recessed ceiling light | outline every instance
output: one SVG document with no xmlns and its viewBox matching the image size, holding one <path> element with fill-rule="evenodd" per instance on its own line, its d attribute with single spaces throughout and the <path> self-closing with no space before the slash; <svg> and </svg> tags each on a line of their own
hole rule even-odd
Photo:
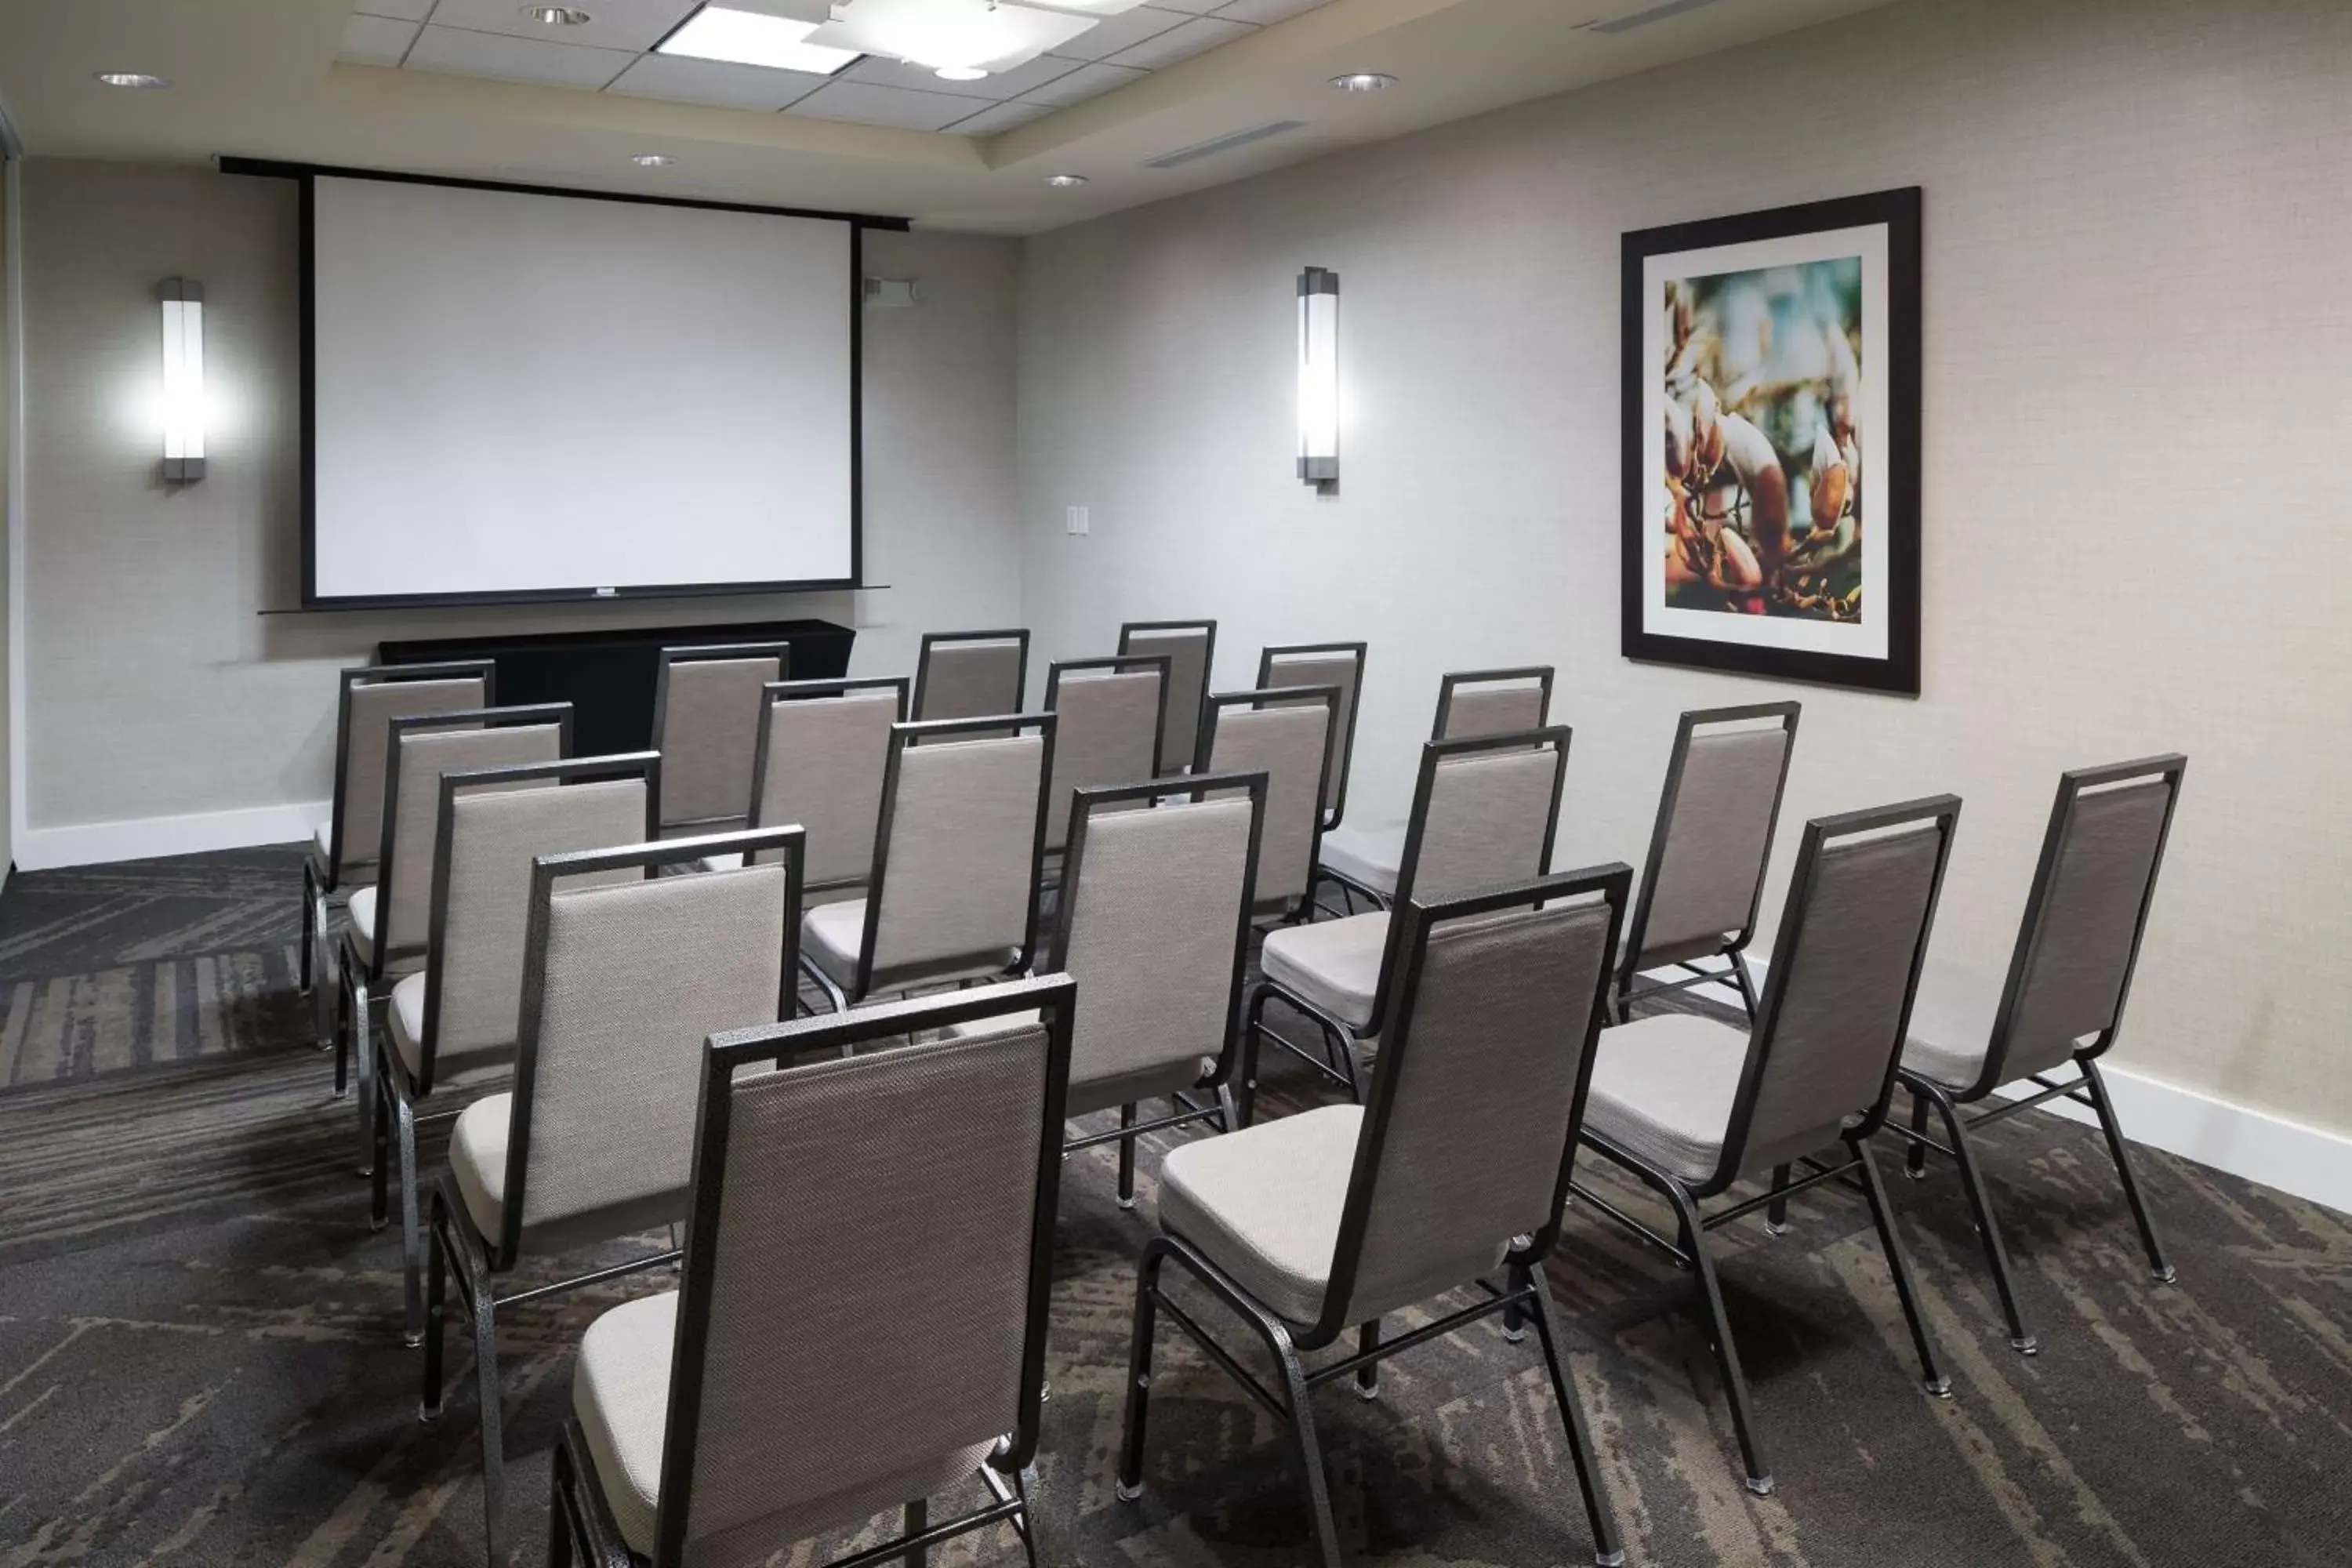
<svg viewBox="0 0 2352 1568">
<path fill-rule="evenodd" d="M 162 89 L 168 85 L 164 79 L 149 73 L 116 71 L 100 71 L 96 74 L 96 79 L 104 84 L 112 87 L 132 89 Z"/>
<path fill-rule="evenodd" d="M 523 15 L 529 19 L 549 26 L 574 26 L 583 25 L 592 20 L 591 15 L 586 11 L 572 7 L 554 5 L 527 5 L 522 8 Z"/>
<path fill-rule="evenodd" d="M 652 168 L 666 168 L 673 165 L 676 161 L 673 156 L 654 153 L 633 154 L 630 161 L 640 167 Z"/>
<path fill-rule="evenodd" d="M 1074 174 L 1056 174 L 1045 177 L 1044 183 L 1050 186 L 1057 188 L 1074 188 L 1083 186 L 1088 183 L 1087 176 Z"/>
<path fill-rule="evenodd" d="M 949 66 L 939 68 L 934 74 L 940 79 L 961 82 L 983 79 L 990 74 L 987 70 L 967 66 Z"/>
<path fill-rule="evenodd" d="M 1329 79 L 1329 85 L 1340 90 L 1354 93 L 1377 92 L 1397 84 L 1398 79 L 1391 75 L 1375 72 L 1355 72 L 1344 74 Z"/>
<path fill-rule="evenodd" d="M 820 24 L 707 5 L 657 46 L 656 53 L 825 75 L 839 71 L 859 58 L 858 51 L 812 45 L 804 40 Z"/>
</svg>

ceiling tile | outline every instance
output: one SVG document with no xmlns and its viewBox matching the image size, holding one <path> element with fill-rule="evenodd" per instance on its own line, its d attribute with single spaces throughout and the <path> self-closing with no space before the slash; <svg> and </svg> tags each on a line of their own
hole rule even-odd
<svg viewBox="0 0 2352 1568">
<path fill-rule="evenodd" d="M 1260 25 L 1268 25 L 1322 6 L 1329 0 L 1228 0 L 1213 11 L 1216 17 Z"/>
<path fill-rule="evenodd" d="M 359 14 L 422 23 L 430 16 L 436 0 L 361 0 L 354 9 Z"/>
<path fill-rule="evenodd" d="M 843 79 L 926 91 L 950 91 L 957 95 L 999 100 L 1013 98 L 1042 86 L 1080 67 L 1077 60 L 1046 55 L 1007 71 L 993 73 L 982 80 L 949 84 L 929 68 L 878 56 L 867 56 L 841 75 Z"/>
<path fill-rule="evenodd" d="M 961 96 L 913 90 L 860 81 L 835 79 L 793 104 L 786 113 L 926 131 L 939 130 L 987 106 L 986 101 Z"/>
<path fill-rule="evenodd" d="M 1014 101 L 991 106 L 970 117 L 943 128 L 950 133 L 961 135 L 993 135 L 1029 122 L 1054 111 L 1054 106 L 1043 103 Z"/>
<path fill-rule="evenodd" d="M 698 6 L 698 0 L 553 0 L 550 3 L 571 5 L 589 15 L 586 24 L 554 27 L 530 19 L 524 0 L 439 0 L 430 18 L 436 26 L 513 36 L 566 45 L 638 50 L 649 49 Z"/>
<path fill-rule="evenodd" d="M 1156 8 L 1192 14 L 1208 14 L 1215 12 L 1229 0 L 1150 0 Z"/>
<path fill-rule="evenodd" d="M 1059 107 L 1081 101 L 1141 79 L 1146 73 L 1139 70 L 1091 62 L 1024 95 L 1022 100 Z"/>
<path fill-rule="evenodd" d="M 833 79 L 828 76 L 649 53 L 640 58 L 606 88 L 608 92 L 698 104 L 769 110 L 782 110 Z"/>
<path fill-rule="evenodd" d="M 548 42 L 429 25 L 411 49 L 405 61 L 407 68 L 442 71 L 518 81 L 601 89 L 631 63 L 628 52 Z"/>
<path fill-rule="evenodd" d="M 1107 18 L 1076 37 L 1053 47 L 1054 55 L 1076 59 L 1099 60 L 1186 23 L 1187 16 L 1147 5 L 1115 17 Z"/>
<path fill-rule="evenodd" d="M 1210 17 L 1197 17 L 1182 22 L 1180 26 L 1110 57 L 1109 63 L 1145 69 L 1160 69 L 1256 31 L 1247 25 Z"/>
<path fill-rule="evenodd" d="M 348 19 L 337 58 L 363 64 L 398 67 L 420 28 L 415 21 L 357 14 Z"/>
</svg>

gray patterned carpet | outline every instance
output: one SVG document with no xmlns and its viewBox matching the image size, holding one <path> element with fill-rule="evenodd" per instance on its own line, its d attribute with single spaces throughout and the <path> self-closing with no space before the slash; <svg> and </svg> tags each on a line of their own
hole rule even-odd
<svg viewBox="0 0 2352 1568">
<path fill-rule="evenodd" d="M 0 908 L 0 1563 L 420 1565 L 482 1561 L 469 1362 L 454 1345 L 450 1412 L 438 1426 L 415 1419 L 417 1357 L 398 1344 L 397 1240 L 369 1230 L 346 1128 L 289 988 L 297 866 L 292 851 L 257 851 L 13 879 Z M 2345 1564 L 2352 1541 L 2352 1219 L 2151 1152 L 2142 1168 L 2182 1273 L 2176 1288 L 2150 1286 L 2095 1135 L 2042 1117 L 1987 1138 L 2030 1308 L 2049 1348 L 2032 1361 L 2008 1351 L 1951 1174 L 1895 1189 L 1958 1397 L 1932 1403 L 1916 1391 L 1903 1330 L 1859 1199 L 1816 1190 L 1784 1238 L 1745 1226 L 1721 1235 L 1727 1289 L 1780 1489 L 1761 1500 L 1744 1494 L 1707 1349 L 1674 1270 L 1591 1220 L 1572 1218 L 1553 1285 L 1573 1325 L 1574 1365 L 1635 1563 L 1883 1568 L 1905 1565 Z M 1278 1432 L 1180 1339 L 1162 1338 L 1146 1500 L 1121 1505 L 1110 1494 L 1139 1218 L 1113 1206 L 1107 1150 L 1069 1166 L 1054 1330 L 1042 1511 L 1058 1563 L 1281 1568 L 1308 1561 L 1295 1477 Z M 1434 1568 L 1584 1563 L 1590 1550 L 1539 1363 L 1486 1325 L 1390 1362 L 1378 1404 L 1334 1391 L 1319 1406 L 1342 1534 L 1353 1560 Z M 543 1562 L 546 1459 L 567 1406 L 570 1350 L 585 1321 L 642 1280 L 514 1311 L 505 1339 L 517 1562 Z M 1008 1538 L 985 1534 L 934 1553 L 943 1566 L 1019 1561 Z M 1317 1098 L 1295 1077 L 1268 1092 L 1268 1112 Z M 826 1560 L 806 1546 L 779 1560 L 798 1568 Z"/>
</svg>

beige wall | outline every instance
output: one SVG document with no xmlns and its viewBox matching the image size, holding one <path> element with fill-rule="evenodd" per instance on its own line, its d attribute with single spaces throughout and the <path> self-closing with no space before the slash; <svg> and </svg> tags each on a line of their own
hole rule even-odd
<svg viewBox="0 0 2352 1568">
<path fill-rule="evenodd" d="M 2332 1129 L 2352 1130 L 2352 1081 L 2342 1070 L 2352 908 L 2352 749 L 2340 717 L 2352 695 L 2352 526 L 2338 505 L 2352 357 L 2352 6 L 2283 0 L 1919 0 L 1807 32 L 1043 237 L 1028 247 L 1020 308 L 1024 606 L 1044 658 L 1107 651 L 1123 616 L 1218 616 L 1221 684 L 1244 682 L 1262 642 L 1363 636 L 1371 647 L 1351 816 L 1401 816 L 1442 669 L 1544 658 L 1561 667 L 1558 713 L 1577 730 L 1562 834 L 1566 861 L 1641 858 L 1677 710 L 1779 694 L 1764 682 L 1627 663 L 1618 656 L 1618 236 L 1627 229 L 1916 183 L 1926 187 L 1925 693 L 1917 701 L 1809 689 L 1786 820 L 1950 788 L 1968 800 L 1937 938 L 1937 962 L 1994 977 L 2005 960 L 2059 771 L 2178 747 L 2192 765 L 2119 1059 L 2148 1075 Z M 1310 262 L 1342 274 L 1343 496 L 1319 501 L 1293 478 L 1293 277 Z M 1063 507 L 1092 507 L 1091 537 L 1064 537 Z M 1788 833 L 1767 900 L 1776 909 L 1796 835 Z"/>
<path fill-rule="evenodd" d="M 640 606 L 524 606 L 451 612 L 364 612 L 263 616 L 258 611 L 299 602 L 298 245 L 294 185 L 185 168 L 36 160 L 24 166 L 28 397 L 26 706 L 29 829 L 321 802 L 331 780 L 332 672 L 385 637 L 811 616 L 857 625 L 860 671 L 909 670 L 922 629 L 1016 620 L 1018 574 L 1013 446 L 1013 305 L 1019 249 L 1011 241 L 955 236 L 869 235 L 867 271 L 922 279 L 923 305 L 866 313 L 866 546 L 869 580 L 895 584 L 889 592 L 674 602 Z M 158 280 L 179 273 L 206 287 L 207 380 L 214 404 L 206 479 L 172 492 L 158 479 Z"/>
</svg>

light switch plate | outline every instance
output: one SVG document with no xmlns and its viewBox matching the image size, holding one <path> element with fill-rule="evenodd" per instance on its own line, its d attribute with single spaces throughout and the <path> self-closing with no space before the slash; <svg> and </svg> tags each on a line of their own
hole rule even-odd
<svg viewBox="0 0 2352 1568">
<path fill-rule="evenodd" d="M 1066 508 L 1066 524 L 1067 535 L 1085 536 L 1091 531 L 1088 507 L 1073 505 Z"/>
</svg>

